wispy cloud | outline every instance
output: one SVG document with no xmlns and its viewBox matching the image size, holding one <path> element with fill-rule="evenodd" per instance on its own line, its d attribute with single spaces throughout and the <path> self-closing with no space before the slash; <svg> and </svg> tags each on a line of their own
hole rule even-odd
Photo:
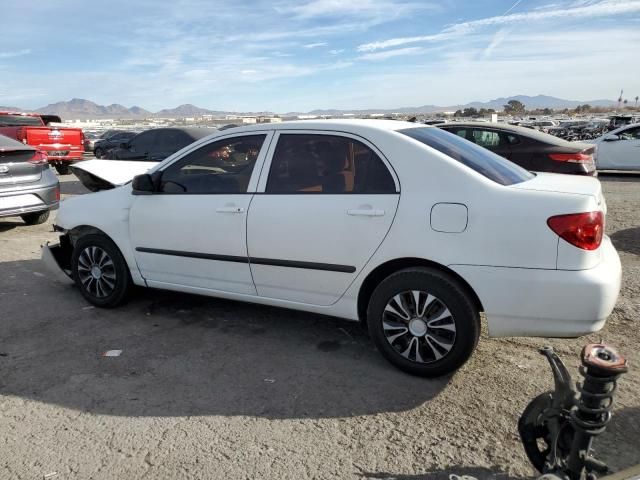
<svg viewBox="0 0 640 480">
<path fill-rule="evenodd" d="M 286 5 L 279 5 L 275 9 L 283 13 L 288 13 L 300 18 L 312 18 L 332 16 L 356 16 L 360 18 L 364 17 L 368 18 L 382 16 L 402 16 L 419 9 L 439 9 L 438 3 L 432 2 L 412 2 L 393 0 L 360 0 L 356 1 L 334 0 L 311 0 L 313 1 L 303 2 L 296 1 Z"/>
<path fill-rule="evenodd" d="M 421 47 L 408 47 L 392 50 L 388 50 L 381 52 L 366 53 L 356 58 L 362 60 L 374 61 L 378 61 L 400 56 L 415 55 L 422 53 L 425 50 Z"/>
<path fill-rule="evenodd" d="M 311 43 L 303 45 L 303 47 L 307 49 L 311 49 L 321 47 L 326 46 L 329 44 L 326 42 L 318 42 L 314 43 Z"/>
<path fill-rule="evenodd" d="M 491 41 L 487 47 L 483 52 L 482 57 L 486 58 L 490 57 L 495 49 L 505 40 L 508 35 L 509 31 L 508 29 L 499 29 L 493 36 Z"/>
<path fill-rule="evenodd" d="M 420 36 L 391 38 L 386 40 L 362 44 L 357 47 L 357 51 L 366 52 L 409 44 L 444 40 L 458 36 L 471 33 L 483 27 L 509 25 L 519 25 L 548 20 L 563 18 L 576 19 L 580 18 L 609 17 L 640 12 L 640 0 L 627 1 L 617 0 L 606 0 L 598 3 L 581 4 L 570 8 L 558 8 L 543 10 L 536 10 L 520 13 L 490 17 L 477 20 L 450 25 L 436 34 Z"/>
<path fill-rule="evenodd" d="M 31 49 L 20 49 L 22 50 L 12 51 L 0 52 L 0 59 L 5 59 L 18 57 L 28 55 L 31 53 Z"/>
</svg>

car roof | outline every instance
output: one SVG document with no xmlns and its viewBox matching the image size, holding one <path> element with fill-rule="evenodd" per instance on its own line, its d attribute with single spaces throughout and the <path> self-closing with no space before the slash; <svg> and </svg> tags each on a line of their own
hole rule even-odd
<svg viewBox="0 0 640 480">
<path fill-rule="evenodd" d="M 31 146 L 18 141 L 4 135 L 0 134 L 0 151 L 4 151 L 27 150 L 37 150 Z"/>
<path fill-rule="evenodd" d="M 363 119 L 315 119 L 311 120 L 301 120 L 287 121 L 275 123 L 264 123 L 241 126 L 224 129 L 224 133 L 249 132 L 259 130 L 316 130 L 339 131 L 357 133 L 361 133 L 377 131 L 396 131 L 411 128 L 423 127 L 424 128 L 434 128 L 430 126 L 417 123 L 393 120 Z"/>
<path fill-rule="evenodd" d="M 154 131 L 180 131 L 186 133 L 190 137 L 195 140 L 203 138 L 212 134 L 216 132 L 216 130 L 210 128 L 202 127 L 162 127 L 158 128 L 154 128 L 146 130 L 139 132 L 133 132 L 136 136 L 147 132 Z"/>
</svg>

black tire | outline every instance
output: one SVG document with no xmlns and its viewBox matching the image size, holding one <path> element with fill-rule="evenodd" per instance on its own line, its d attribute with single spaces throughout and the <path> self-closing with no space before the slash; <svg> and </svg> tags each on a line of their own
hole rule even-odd
<svg viewBox="0 0 640 480">
<path fill-rule="evenodd" d="M 89 234 L 79 238 L 74 246 L 71 265 L 74 281 L 84 297 L 95 306 L 103 308 L 112 308 L 122 304 L 126 301 L 132 285 L 129 269 L 124 258 L 118 248 L 110 238 L 100 234 Z M 97 277 L 93 276 L 91 268 L 96 267 L 100 270 Z M 110 261 L 111 265 L 104 261 L 100 251 L 104 252 Z M 99 288 L 100 283 L 104 286 Z"/>
<path fill-rule="evenodd" d="M 429 268 L 408 268 L 390 275 L 377 286 L 370 299 L 367 311 L 367 322 L 369 333 L 377 348 L 388 361 L 406 373 L 424 377 L 435 377 L 452 373 L 463 365 L 470 357 L 477 345 L 480 333 L 480 316 L 471 297 L 455 278 L 438 270 Z M 418 292 L 417 299 L 413 292 Z"/>
<path fill-rule="evenodd" d="M 101 159 L 103 157 L 104 153 L 102 148 L 96 148 L 94 152 L 94 155 L 97 159 Z"/>
<path fill-rule="evenodd" d="M 50 213 L 47 209 L 46 211 L 30 213 L 21 215 L 22 220 L 28 225 L 36 225 L 45 223 L 48 220 Z"/>
<path fill-rule="evenodd" d="M 58 163 L 54 165 L 56 170 L 60 175 L 65 175 L 69 174 L 69 164 L 67 163 Z"/>
</svg>

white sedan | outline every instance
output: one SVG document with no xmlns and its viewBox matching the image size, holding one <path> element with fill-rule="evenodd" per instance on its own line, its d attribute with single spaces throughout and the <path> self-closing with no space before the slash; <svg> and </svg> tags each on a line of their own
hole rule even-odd
<svg viewBox="0 0 640 480">
<path fill-rule="evenodd" d="M 56 221 L 61 244 L 43 247 L 43 259 L 52 269 L 66 273 L 87 300 L 98 307 L 115 307 L 124 301 L 132 284 L 278 306 L 363 321 L 381 353 L 401 370 L 423 376 L 442 375 L 458 368 L 471 356 L 480 335 L 480 312 L 485 312 L 490 336 L 574 337 L 601 329 L 614 306 L 620 289 L 621 270 L 618 255 L 604 231 L 606 206 L 598 179 L 530 172 L 459 137 L 439 129 L 413 123 L 375 120 L 330 120 L 247 126 L 220 132 L 191 144 L 125 185 L 63 201 Z"/>
<path fill-rule="evenodd" d="M 597 170 L 633 170 L 640 171 L 640 124 L 634 124 L 621 127 L 589 142 L 597 144 Z"/>
</svg>

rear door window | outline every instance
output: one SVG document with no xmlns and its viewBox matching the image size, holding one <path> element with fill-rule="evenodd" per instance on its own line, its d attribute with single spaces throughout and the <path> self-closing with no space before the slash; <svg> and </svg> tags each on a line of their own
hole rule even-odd
<svg viewBox="0 0 640 480">
<path fill-rule="evenodd" d="M 463 138 L 467 139 L 467 134 L 468 130 L 465 128 L 446 128 L 443 130 L 450 132 Z"/>
<path fill-rule="evenodd" d="M 497 183 L 504 185 L 516 184 L 534 178 L 533 174 L 504 158 L 484 148 L 438 128 L 426 127 L 419 127 L 399 130 L 399 132 L 432 148 L 444 154 Z"/>
<path fill-rule="evenodd" d="M 499 133 L 495 131 L 478 129 L 474 129 L 471 131 L 472 137 L 472 141 L 478 145 L 487 148 L 493 148 L 497 147 L 501 145 L 501 137 Z"/>
<path fill-rule="evenodd" d="M 640 139 L 640 127 L 634 127 L 636 128 L 631 128 L 624 131 L 619 134 L 619 138 L 623 140 L 636 140 Z"/>
<path fill-rule="evenodd" d="M 43 123 L 40 117 L 35 116 L 23 115 L 0 115 L 0 126 L 43 126 Z"/>
<path fill-rule="evenodd" d="M 520 139 L 517 135 L 509 133 L 510 134 L 505 134 L 506 139 L 508 144 L 511 145 L 516 145 L 520 143 Z"/>
<path fill-rule="evenodd" d="M 334 135 L 304 134 L 281 134 L 274 153 L 266 189 L 267 193 L 349 194 L 378 194 L 397 193 L 394 180 L 386 165 L 374 151 L 363 143 L 351 138 Z"/>
<path fill-rule="evenodd" d="M 135 137 L 131 142 L 133 151 L 140 154 L 150 153 L 153 150 L 156 139 L 156 131 L 151 130 L 146 132 L 143 132 Z"/>
</svg>

